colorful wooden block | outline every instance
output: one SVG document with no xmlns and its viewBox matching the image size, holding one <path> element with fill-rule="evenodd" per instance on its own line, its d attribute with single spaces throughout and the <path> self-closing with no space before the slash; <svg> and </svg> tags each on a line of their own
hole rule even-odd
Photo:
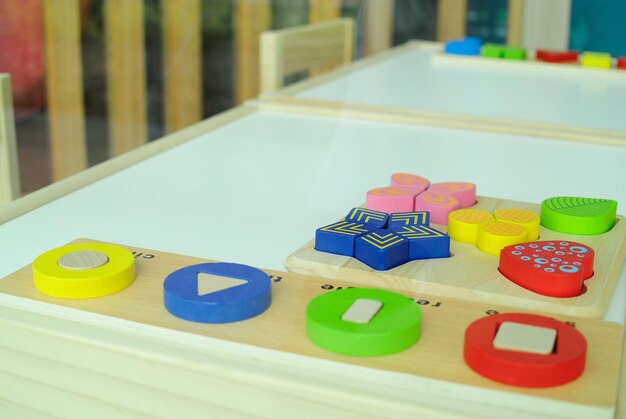
<svg viewBox="0 0 626 419">
<path fill-rule="evenodd" d="M 476 203 L 476 184 L 465 182 L 445 182 L 431 185 L 428 190 L 431 192 L 438 192 L 443 194 L 452 196 L 458 200 L 461 208 L 469 207 Z"/>
<path fill-rule="evenodd" d="M 491 58 L 502 58 L 504 55 L 505 46 L 501 45 L 487 43 L 482 46 L 480 55 L 484 57 Z"/>
<path fill-rule="evenodd" d="M 618 69 L 622 69 L 626 70 L 626 57 L 618 57 L 616 61 L 616 68 Z"/>
<path fill-rule="evenodd" d="M 479 226 L 477 237 L 477 247 L 484 252 L 497 256 L 504 247 L 514 244 L 525 242 L 527 241 L 528 231 L 525 227 L 518 225 L 505 222 L 497 222 L 487 223 Z"/>
<path fill-rule="evenodd" d="M 408 250 L 408 261 L 415 260 L 441 258 L 447 258 L 450 254 L 450 237 L 446 234 L 429 226 L 423 225 L 413 225 L 393 229 L 398 235 L 408 240 L 409 247 Z"/>
<path fill-rule="evenodd" d="M 357 238 L 368 232 L 376 229 L 376 226 L 359 223 L 344 221 L 340 221 L 317 229 L 315 235 L 315 250 L 353 257 L 355 249 L 355 242 Z"/>
<path fill-rule="evenodd" d="M 410 298 L 390 291 L 367 288 L 349 288 L 329 292 L 316 297 L 309 302 L 306 309 L 306 334 L 313 343 L 325 349 L 336 353 L 354 356 L 380 356 L 404 351 L 418 342 L 421 334 L 421 310 Z M 359 313 L 356 317 L 367 321 L 355 321 L 349 312 L 365 300 L 365 307 L 357 308 L 365 310 L 364 314 Z"/>
<path fill-rule="evenodd" d="M 521 47 L 506 47 L 505 49 L 504 47 L 503 57 L 504 59 L 515 60 L 525 60 L 526 58 L 526 49 Z"/>
<path fill-rule="evenodd" d="M 379 228 L 385 228 L 388 222 L 389 216 L 387 213 L 357 207 L 352 209 L 345 218 L 345 221 L 357 223 L 370 225 Z"/>
<path fill-rule="evenodd" d="M 166 309 L 175 316 L 190 321 L 205 323 L 226 323 L 244 320 L 259 315 L 268 309 L 271 303 L 271 282 L 269 276 L 264 272 L 256 268 L 244 265 L 229 263 L 204 263 L 185 267 L 174 272 L 167 276 L 163 283 L 163 302 Z"/>
<path fill-rule="evenodd" d="M 447 42 L 444 46 L 444 50 L 446 53 L 458 55 L 479 55 L 482 43 L 482 39 L 475 37 L 466 37 L 459 40 L 454 40 Z"/>
<path fill-rule="evenodd" d="M 424 225 L 428 226 L 430 222 L 430 213 L 425 211 L 420 211 L 418 212 L 410 212 L 394 213 L 389 216 L 388 228 L 398 228 L 406 226 L 411 226 Z"/>
<path fill-rule="evenodd" d="M 495 220 L 491 213 L 485 210 L 471 209 L 466 208 L 466 209 L 455 210 L 449 214 L 448 223 L 448 234 L 452 240 L 473 244 L 476 244 L 479 226 L 487 223 L 494 222 Z"/>
<path fill-rule="evenodd" d="M 536 293 L 553 297 L 566 298 L 581 295 L 584 281 L 592 276 L 595 253 L 592 248 L 580 243 L 565 241 L 539 241 L 537 242 L 529 242 L 505 247 L 500 254 L 499 270 L 506 278 L 520 286 Z"/>
<path fill-rule="evenodd" d="M 543 201 L 541 205 L 541 225 L 551 230 L 569 234 L 592 235 L 605 233 L 611 229 L 615 224 L 617 208 L 617 202 L 613 200 L 577 197 L 569 197 L 562 196 L 558 197 L 552 197 Z"/>
<path fill-rule="evenodd" d="M 422 177 L 416 175 L 403 173 L 396 173 L 391 176 L 391 186 L 408 187 L 416 189 L 421 192 L 427 189 L 430 185 L 430 181 Z"/>
<path fill-rule="evenodd" d="M 135 278 L 135 266 L 133 254 L 120 246 L 98 243 L 91 243 L 87 244 L 74 244 L 60 247 L 44 253 L 35 259 L 33 263 L 33 281 L 36 288 L 43 293 L 55 297 L 74 299 L 94 298 L 109 295 L 120 291 L 131 285 Z"/>
<path fill-rule="evenodd" d="M 591 52 L 583 52 L 580 59 L 580 62 L 583 67 L 595 68 L 604 69 L 610 69 L 612 65 L 612 60 L 611 55 L 607 53 Z"/>
<path fill-rule="evenodd" d="M 402 237 L 393 231 L 386 229 L 379 229 L 368 233 L 356 239 L 355 248 L 355 257 L 362 262 L 377 270 L 387 270 L 408 262 L 409 246 L 408 240 Z"/>
<path fill-rule="evenodd" d="M 497 221 L 507 222 L 520 225 L 528 229 L 528 240 L 531 241 L 539 239 L 539 234 L 540 216 L 531 211 L 520 209 L 500 209 L 493 212 Z"/>
<path fill-rule="evenodd" d="M 391 186 L 374 189 L 367 192 L 366 197 L 366 208 L 371 210 L 380 211 L 387 213 L 410 212 L 414 210 L 414 200 L 418 192 L 415 188 L 399 186 Z"/>
<path fill-rule="evenodd" d="M 536 60 L 553 63 L 577 63 L 578 61 L 579 55 L 577 51 L 556 51 L 541 49 L 536 50 Z"/>
<path fill-rule="evenodd" d="M 570 325 L 552 318 L 538 315 L 515 313 L 506 313 L 484 317 L 471 323 L 465 331 L 464 358 L 469 367 L 481 375 L 497 382 L 520 387 L 541 388 L 558 386 L 575 380 L 582 374 L 585 368 L 587 352 L 587 343 L 585 338 L 577 329 Z M 552 352 L 545 354 L 530 353 L 523 351 L 495 348 L 493 342 L 495 333 L 505 322 L 556 330 L 556 343 Z"/>
<path fill-rule="evenodd" d="M 428 211 L 430 214 L 430 221 L 434 223 L 443 224 L 447 224 L 448 220 L 448 215 L 453 211 L 461 208 L 459 200 L 450 194 L 445 194 L 438 191 L 429 189 L 415 197 L 415 202 L 414 207 L 415 211 Z"/>
</svg>

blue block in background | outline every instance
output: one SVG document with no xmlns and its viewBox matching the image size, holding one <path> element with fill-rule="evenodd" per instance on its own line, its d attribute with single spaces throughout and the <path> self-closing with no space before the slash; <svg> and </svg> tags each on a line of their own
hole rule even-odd
<svg viewBox="0 0 626 419">
<path fill-rule="evenodd" d="M 408 240 L 409 246 L 409 260 L 413 260 L 439 258 L 447 258 L 450 254 L 450 236 L 431 227 L 430 226 L 407 226 L 400 228 L 394 228 L 393 231 L 402 237 Z"/>
<path fill-rule="evenodd" d="M 344 221 L 340 221 L 324 227 L 317 229 L 315 235 L 315 250 L 354 257 L 355 240 L 359 237 L 368 232 L 376 229 L 375 226 L 359 223 Z"/>
<path fill-rule="evenodd" d="M 427 211 L 420 211 L 416 212 L 409 212 L 395 213 L 391 214 L 389 220 L 388 224 L 388 228 L 399 228 L 407 226 L 422 225 L 428 226 L 430 219 L 430 213 Z"/>
<path fill-rule="evenodd" d="M 368 233 L 358 238 L 355 245 L 355 257 L 362 262 L 377 270 L 387 270 L 408 262 L 409 243 L 407 239 L 403 238 L 391 230 L 385 229 L 379 229 Z"/>
<path fill-rule="evenodd" d="M 379 228 L 386 228 L 389 216 L 388 214 L 383 212 L 362 208 L 357 207 L 352 209 L 348 214 L 345 219 L 345 221 L 367 224 Z"/>
<path fill-rule="evenodd" d="M 466 37 L 461 40 L 455 40 L 447 42 L 444 47 L 444 51 L 449 54 L 466 55 L 479 55 L 482 43 L 482 39 L 477 37 Z"/>
</svg>

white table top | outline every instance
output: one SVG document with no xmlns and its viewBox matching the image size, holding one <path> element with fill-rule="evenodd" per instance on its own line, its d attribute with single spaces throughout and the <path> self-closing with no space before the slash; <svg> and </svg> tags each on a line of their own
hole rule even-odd
<svg viewBox="0 0 626 419">
<path fill-rule="evenodd" d="M 538 203 L 548 196 L 569 195 L 616 199 L 619 203 L 618 212 L 624 215 L 626 202 L 626 148 L 546 139 L 411 125 L 256 111 L 249 115 L 92 184 L 19 217 L 0 225 L 0 278 L 29 263 L 42 252 L 82 237 L 279 270 L 284 270 L 283 261 L 293 251 L 312 238 L 316 228 L 344 215 L 347 209 L 363 202 L 367 190 L 388 184 L 390 174 L 402 171 L 421 175 L 433 181 L 468 181 L 476 183 L 480 195 Z M 620 284 L 606 319 L 623 322 L 626 297 L 626 270 L 622 269 Z"/>
<path fill-rule="evenodd" d="M 310 99 L 356 105 L 369 105 L 509 119 L 525 122 L 554 124 L 626 132 L 626 71 L 589 69 L 575 66 L 446 55 L 430 44 L 416 43 L 365 65 L 358 65 L 320 84 L 312 84 L 294 94 L 296 98 Z"/>
</svg>

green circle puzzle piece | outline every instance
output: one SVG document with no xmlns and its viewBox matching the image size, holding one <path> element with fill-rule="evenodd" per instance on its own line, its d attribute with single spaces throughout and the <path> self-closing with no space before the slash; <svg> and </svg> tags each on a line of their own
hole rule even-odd
<svg viewBox="0 0 626 419">
<path fill-rule="evenodd" d="M 617 207 L 617 202 L 613 200 L 576 197 L 552 197 L 543 201 L 541 205 L 541 225 L 551 230 L 569 234 L 590 235 L 601 234 L 610 230 L 615 223 Z"/>
<path fill-rule="evenodd" d="M 350 288 L 332 291 L 314 298 L 307 306 L 306 321 L 306 331 L 308 336 L 316 345 L 336 353 L 357 356 L 377 356 L 399 352 L 409 348 L 419 340 L 421 332 L 421 311 L 414 301 L 405 296 L 384 290 L 365 288 Z"/>
</svg>

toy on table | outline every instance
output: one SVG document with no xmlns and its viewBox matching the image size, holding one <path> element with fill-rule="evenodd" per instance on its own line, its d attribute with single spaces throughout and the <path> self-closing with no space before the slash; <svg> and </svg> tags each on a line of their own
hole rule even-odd
<svg viewBox="0 0 626 419">
<path fill-rule="evenodd" d="M 481 50 L 481 56 L 489 58 L 497 58 L 513 60 L 526 60 L 526 49 L 519 47 L 511 47 L 503 45 L 493 44 L 484 44 Z"/>
<path fill-rule="evenodd" d="M 590 235 L 601 234 L 610 230 L 615 224 L 617 209 L 617 202 L 613 200 L 577 197 L 558 196 L 549 198 L 543 201 L 541 205 L 541 224 L 545 227 L 551 230 L 569 234 Z"/>
<path fill-rule="evenodd" d="M 391 175 L 391 186 L 373 189 L 366 193 L 366 209 L 390 213 L 420 211 L 426 211 L 430 213 L 430 221 L 439 224 L 447 224 L 449 213 L 457 209 L 474 205 L 476 201 L 476 185 L 466 182 L 449 182 L 432 184 L 426 179 L 416 175 L 401 173 Z"/>
<path fill-rule="evenodd" d="M 101 243 L 92 243 L 88 244 L 74 244 L 60 247 L 44 253 L 35 259 L 33 263 L 33 274 L 34 286 L 43 293 L 55 297 L 75 299 L 93 298 L 109 295 L 120 291 L 132 284 L 135 279 L 135 267 L 133 255 L 122 247 Z"/>
<path fill-rule="evenodd" d="M 538 49 L 535 54 L 538 61 L 553 63 L 578 63 L 579 55 L 578 51 L 558 51 L 542 49 Z"/>
<path fill-rule="evenodd" d="M 531 240 L 536 240 L 539 236 L 539 216 L 531 211 L 511 208 L 513 209 L 498 209 L 492 214 L 485 210 L 471 209 L 464 209 L 451 212 L 448 221 L 448 234 L 452 240 L 460 241 L 466 243 L 475 244 L 482 251 L 496 256 L 500 254 L 500 250 L 506 246 Z"/>
<path fill-rule="evenodd" d="M 587 343 L 585 337 L 571 325 L 543 316 L 528 314 L 509 313 L 511 314 L 497 314 L 474 321 L 465 331 L 464 357 L 467 364 L 475 371 L 488 378 L 501 383 L 517 386 L 538 388 L 558 386 L 574 380 L 582 374 L 585 368 L 587 349 Z"/>
<path fill-rule="evenodd" d="M 442 295 L 410 291 L 404 287 L 399 291 L 353 287 L 358 284 L 337 279 L 331 280 L 311 276 L 303 277 L 283 272 L 263 271 L 248 266 L 220 263 L 145 249 L 129 248 L 124 250 L 136 258 L 137 280 L 124 291 L 93 301 L 79 301 L 62 298 L 52 299 L 39 293 L 33 286 L 31 269 L 27 266 L 0 282 L 0 289 L 5 296 L 58 305 L 60 310 L 70 308 L 69 314 L 82 313 L 81 321 L 99 328 L 103 317 L 134 323 L 133 328 L 148 325 L 151 336 L 155 326 L 164 331 L 175 331 L 170 339 L 177 339 L 181 332 L 212 339 L 198 342 L 223 348 L 218 342 L 269 349 L 277 353 L 292 354 L 317 360 L 316 366 L 324 367 L 331 360 L 327 369 L 340 383 L 364 379 L 360 371 L 373 373 L 378 386 L 383 373 L 395 380 L 401 375 L 404 384 L 430 386 L 437 379 L 437 394 L 446 400 L 459 385 L 489 392 L 506 408 L 510 408 L 511 397 L 517 395 L 520 403 L 542 402 L 539 412 L 546 410 L 546 404 L 559 412 L 564 403 L 571 403 L 574 409 L 598 409 L 597 404 L 603 402 L 602 413 L 613 414 L 619 378 L 622 326 L 605 321 L 576 318 L 555 314 L 560 320 L 529 314 L 487 314 L 504 313 L 511 309 L 493 302 L 463 301 Z M 164 286 L 163 279 L 181 276 L 184 280 L 174 282 L 195 297 L 223 297 L 225 301 L 245 290 L 258 273 L 262 282 L 275 290 L 276 303 L 253 319 L 232 324 L 207 324 L 185 321 L 170 315 L 163 303 L 163 291 L 169 292 L 169 285 Z M 94 262 L 78 262 L 63 258 L 62 263 L 66 267 L 80 265 L 85 270 L 97 270 L 102 258 L 96 257 Z M 424 214 L 414 216 L 402 215 L 393 221 L 401 225 L 424 219 Z M 605 384 L 600 391 L 608 396 L 600 399 L 594 391 L 599 381 Z M 184 372 L 194 370 L 195 364 L 180 356 L 180 365 L 190 364 Z M 352 215 L 362 221 L 377 218 L 357 212 Z M 78 327 L 75 336 L 83 338 L 85 328 L 89 336 L 89 328 Z M 542 391 L 538 388 L 556 386 L 574 381 L 570 385 Z M 96 314 L 97 323 L 88 323 L 91 314 Z M 518 387 L 538 387 L 531 393 Z M 45 350 L 61 353 L 56 346 Z M 142 351 L 150 351 L 154 345 L 146 345 Z M 563 322 L 576 321 L 576 328 Z M 571 417 L 569 409 L 561 416 Z M 586 362 L 594 367 L 584 370 Z M 463 352 L 458 346 L 465 341 Z M 213 310 L 201 306 L 199 310 Z"/>
<path fill-rule="evenodd" d="M 626 57 L 618 57 L 616 60 L 616 68 L 626 70 Z"/>
<path fill-rule="evenodd" d="M 610 54 L 606 53 L 592 52 L 586 51 L 581 54 L 580 61 L 581 66 L 586 67 L 604 69 L 610 69 L 612 66 L 612 58 Z"/>
<path fill-rule="evenodd" d="M 387 213 L 361 208 L 354 208 L 348 213 L 345 220 L 317 229 L 315 237 L 315 250 L 353 257 L 378 270 L 387 270 L 413 260 L 432 258 L 441 258 L 449 256 L 449 237 L 444 233 L 429 226 L 429 213 L 424 211 L 414 212 Z"/>
<path fill-rule="evenodd" d="M 239 321 L 257 316 L 269 308 L 271 303 L 271 282 L 269 276 L 259 269 L 243 265 L 228 263 L 205 263 L 185 267 L 169 274 L 163 283 L 163 295 L 165 308 L 172 314 L 183 319 L 203 323 L 226 323 Z"/>
<path fill-rule="evenodd" d="M 317 345 L 332 352 L 355 356 L 377 356 L 400 352 L 414 345 L 420 339 L 422 314 L 418 305 L 405 296 L 392 292 L 378 289 L 350 288 L 335 291 L 320 295 L 309 302 L 306 311 L 306 335 Z"/>
<path fill-rule="evenodd" d="M 500 255 L 499 269 L 502 274 L 511 281 L 531 291 L 547 296 L 563 298 L 579 296 L 582 292 L 584 281 L 592 277 L 595 253 L 593 249 L 581 243 L 565 241 L 537 241 L 504 247 Z"/>
<path fill-rule="evenodd" d="M 462 39 L 454 40 L 447 42 L 444 46 L 444 50 L 446 53 L 460 55 L 479 55 L 481 46 L 483 43 L 482 39 L 478 37 L 465 37 Z"/>
</svg>

